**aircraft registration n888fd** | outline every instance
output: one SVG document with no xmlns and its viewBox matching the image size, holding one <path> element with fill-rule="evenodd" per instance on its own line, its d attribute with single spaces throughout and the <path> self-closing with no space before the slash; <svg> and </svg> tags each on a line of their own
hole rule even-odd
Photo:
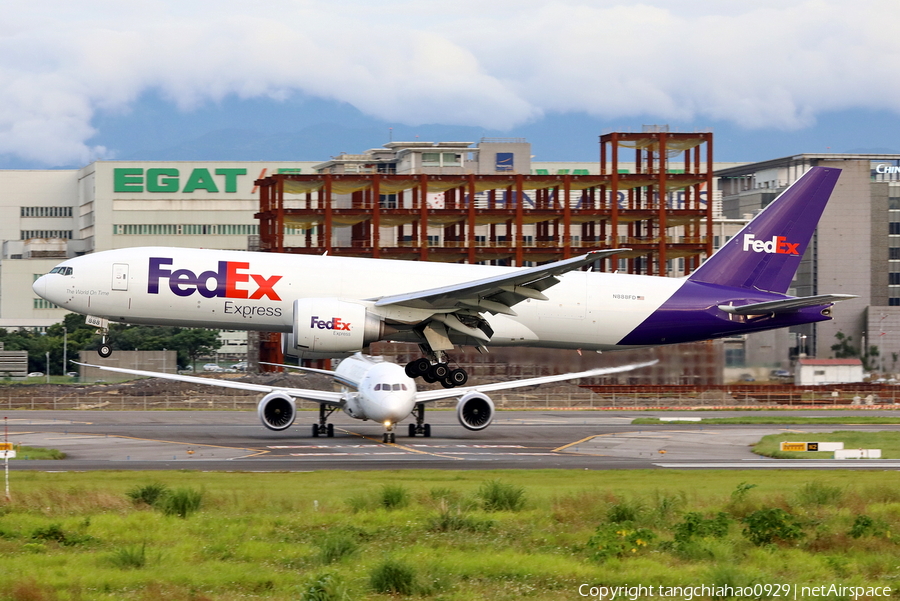
<svg viewBox="0 0 900 601">
<path fill-rule="evenodd" d="M 447 352 L 457 346 L 530 346 L 601 351 L 694 341 L 829 320 L 833 302 L 854 297 L 840 294 L 793 297 L 786 293 L 839 175 L 838 168 L 813 167 L 688 277 L 676 278 L 581 271 L 600 259 L 629 249 L 607 249 L 540 266 L 523 268 L 340 257 L 154 247 L 111 250 L 69 259 L 33 283 L 35 292 L 58 306 L 90 316 L 101 327 L 107 320 L 127 323 L 281 332 L 285 354 L 306 358 L 347 357 L 376 341 L 387 340 L 418 343 L 424 356 L 405 365 L 405 374 L 452 387 L 466 384 L 467 373 L 449 368 Z"/>
</svg>

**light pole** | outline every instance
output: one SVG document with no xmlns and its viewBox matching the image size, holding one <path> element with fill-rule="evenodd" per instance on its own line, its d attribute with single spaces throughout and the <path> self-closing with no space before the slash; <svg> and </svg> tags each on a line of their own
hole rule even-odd
<svg viewBox="0 0 900 601">
<path fill-rule="evenodd" d="M 64 325 L 63 329 L 64 331 L 64 337 L 63 360 L 63 368 L 62 366 L 63 375 L 66 375 L 68 370 L 67 365 L 67 329 Z"/>
<path fill-rule="evenodd" d="M 49 385 L 50 379 L 50 354 L 48 350 L 45 354 L 46 358 L 46 381 Z"/>
</svg>

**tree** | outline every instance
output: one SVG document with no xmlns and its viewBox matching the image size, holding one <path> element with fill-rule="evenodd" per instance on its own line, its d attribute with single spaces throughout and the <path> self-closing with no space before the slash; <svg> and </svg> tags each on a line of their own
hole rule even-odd
<svg viewBox="0 0 900 601">
<path fill-rule="evenodd" d="M 47 368 L 46 353 L 50 352 L 50 374 L 61 374 L 69 370 L 71 366 L 63 366 L 63 347 L 67 347 L 69 360 L 75 358 L 79 351 L 97 349 L 101 343 L 101 337 L 92 326 L 85 324 L 83 315 L 68 313 L 61 323 L 52 325 L 44 332 L 0 329 L 0 339 L 4 344 L 6 350 L 26 350 L 29 354 L 29 371 L 45 372 Z M 114 350 L 177 350 L 179 365 L 186 365 L 201 356 L 211 354 L 219 347 L 218 332 L 214 330 L 148 326 L 132 326 L 121 324 L 110 324 L 109 342 Z"/>
<path fill-rule="evenodd" d="M 846 336 L 843 332 L 839 331 L 834 335 L 838 342 L 830 347 L 834 353 L 836 358 L 854 358 L 859 356 L 859 352 L 852 344 L 852 337 Z"/>
</svg>

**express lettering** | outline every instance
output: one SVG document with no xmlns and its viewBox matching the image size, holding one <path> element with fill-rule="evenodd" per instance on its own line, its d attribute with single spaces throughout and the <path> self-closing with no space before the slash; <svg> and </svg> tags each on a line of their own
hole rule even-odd
<svg viewBox="0 0 900 601">
<path fill-rule="evenodd" d="M 148 294 L 159 294 L 160 280 L 167 279 L 169 288 L 175 295 L 183 297 L 191 296 L 195 292 L 206 298 L 228 298 L 258 300 L 264 297 L 276 301 L 282 300 L 273 288 L 283 276 L 278 275 L 267 277 L 249 272 L 249 262 L 219 261 L 217 271 L 203 271 L 199 275 L 187 269 L 170 270 L 167 266 L 173 265 L 173 258 L 149 258 L 149 269 Z M 257 287 L 252 293 L 243 285 L 249 283 L 251 279 Z"/>
<path fill-rule="evenodd" d="M 230 300 L 225 302 L 224 310 L 224 314 L 229 315 L 239 315 L 246 320 L 253 317 L 280 317 L 283 311 L 279 307 L 247 305 L 240 305 Z"/>
<path fill-rule="evenodd" d="M 343 322 L 340 317 L 335 317 L 328 321 L 322 320 L 317 316 L 311 316 L 310 328 L 344 331 L 350 331 L 351 327 L 351 324 L 347 322 Z"/>
<path fill-rule="evenodd" d="M 799 252 L 798 248 L 800 243 L 791 243 L 787 242 L 787 238 L 782 236 L 775 236 L 770 240 L 767 241 L 755 239 L 755 234 L 745 234 L 743 238 L 743 251 L 750 251 L 759 253 L 776 254 L 786 254 L 799 256 Z"/>
</svg>

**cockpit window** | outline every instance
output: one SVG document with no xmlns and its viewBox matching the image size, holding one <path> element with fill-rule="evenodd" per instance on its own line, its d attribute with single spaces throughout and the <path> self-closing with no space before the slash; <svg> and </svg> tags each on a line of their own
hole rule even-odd
<svg viewBox="0 0 900 601">
<path fill-rule="evenodd" d="M 399 384 L 394 384 L 393 383 L 392 388 L 394 391 L 398 391 L 401 390 L 401 385 Z"/>
<path fill-rule="evenodd" d="M 53 274 L 58 274 L 66 276 L 73 274 L 73 267 L 68 267 L 58 266 L 54 268 L 48 273 Z"/>
<path fill-rule="evenodd" d="M 381 390 L 381 384 L 379 383 L 374 386 L 374 390 L 377 391 Z"/>
</svg>

